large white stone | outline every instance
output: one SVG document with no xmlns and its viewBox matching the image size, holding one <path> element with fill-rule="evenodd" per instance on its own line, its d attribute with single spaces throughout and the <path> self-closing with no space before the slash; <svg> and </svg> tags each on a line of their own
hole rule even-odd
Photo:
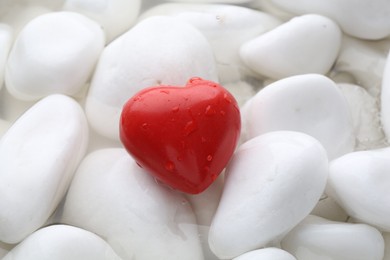
<svg viewBox="0 0 390 260">
<path fill-rule="evenodd" d="M 75 227 L 64 225 L 54 225 L 40 229 L 29 236 L 7 254 L 2 260 L 24 260 L 28 259 L 33 260 L 84 260 L 121 260 L 104 240 L 98 236 L 88 231 Z"/>
<path fill-rule="evenodd" d="M 244 254 L 233 259 L 234 260 L 296 260 L 296 258 L 286 251 L 283 250 L 278 248 L 270 247 L 268 248 L 260 249 L 248 252 Z"/>
<path fill-rule="evenodd" d="M 197 76 L 208 80 L 217 81 L 217 76 L 214 57 L 210 45 L 202 34 L 192 26 L 177 19 L 166 17 L 153 17 L 144 20 L 107 46 L 101 56 L 90 86 L 86 104 L 86 110 L 89 121 L 94 129 L 102 135 L 114 139 L 119 139 L 119 117 L 125 102 L 140 90 L 147 87 L 159 85 L 170 85 L 183 86 L 192 77 Z"/>
<path fill-rule="evenodd" d="M 278 131 L 259 136 L 241 145 L 233 157 L 226 170 L 225 184 L 219 206 L 210 228 L 209 241 L 210 247 L 217 256 L 222 259 L 229 259 L 240 255 L 246 252 L 260 248 L 280 239 L 290 230 L 309 214 L 316 204 L 324 190 L 328 174 L 328 161 L 326 152 L 320 143 L 308 135 L 298 132 Z"/>
<path fill-rule="evenodd" d="M 55 12 L 39 16 L 28 23 L 19 34 L 11 50 L 7 64 L 5 78 L 6 86 L 9 92 L 17 98 L 27 100 L 37 100 L 48 95 L 57 93 L 69 95 L 74 95 L 81 91 L 92 73 L 98 58 L 104 46 L 104 34 L 99 25 L 93 21 L 77 13 L 65 12 Z"/>
<path fill-rule="evenodd" d="M 84 159 L 75 176 L 67 195 L 63 211 L 62 222 L 83 228 L 104 237 L 120 257 L 124 259 L 141 259 L 145 260 L 160 259 L 180 260 L 184 259 L 193 260 L 202 260 L 203 256 L 198 234 L 196 220 L 190 205 L 183 195 L 156 182 L 154 178 L 137 165 L 124 149 L 119 148 L 95 151 Z"/>
<path fill-rule="evenodd" d="M 4 75 L 5 67 L 9 52 L 10 49 L 13 41 L 13 31 L 11 27 L 5 24 L 0 24 L 0 89 L 2 88 L 4 81 Z"/>
<path fill-rule="evenodd" d="M 316 1 L 308 0 L 297 0 L 293 1 L 287 0 L 269 0 L 273 3 L 287 11 L 299 14 L 317 13 L 334 19 L 346 33 L 359 38 L 375 40 L 387 37 L 390 33 L 390 22 L 389 18 L 390 8 L 390 2 L 386 0 L 341 0 L 320 0 Z"/>
<path fill-rule="evenodd" d="M 63 8 L 65 10 L 80 13 L 94 20 L 101 25 L 105 32 L 108 43 L 109 42 L 119 36 L 131 27 L 135 22 L 140 10 L 141 0 L 93 0 L 95 1 L 87 0 L 65 0 Z"/>
<path fill-rule="evenodd" d="M 243 44 L 240 50 L 240 55 L 243 61 L 248 67 L 261 75 L 271 78 L 278 79 L 295 75 L 311 73 L 326 74 L 330 69 L 335 61 L 341 45 L 341 31 L 336 23 L 326 17 L 313 14 L 296 17 L 272 30 L 261 35 Z"/>
<path fill-rule="evenodd" d="M 346 211 L 349 215 L 365 223 L 367 223 L 386 231 L 390 231 L 390 175 L 387 173 L 390 166 L 390 148 L 355 152 L 345 155 L 332 161 L 330 165 L 330 171 L 327 190 L 326 193 L 337 201 Z"/>
<path fill-rule="evenodd" d="M 325 76 L 314 74 L 306 74 L 304 75 L 294 76 L 277 81 L 260 90 L 254 97 L 249 100 L 242 111 L 243 127 L 247 139 L 252 138 L 263 133 L 280 130 L 287 130 L 303 132 L 312 136 L 319 140 L 326 149 L 328 153 L 329 158 L 335 158 L 353 150 L 355 142 L 352 120 L 347 102 L 342 93 L 334 82 Z"/>
<path fill-rule="evenodd" d="M 17 243 L 43 225 L 56 208 L 68 188 L 75 170 L 86 150 L 88 139 L 87 121 L 81 108 L 75 101 L 68 97 L 60 95 L 51 95 L 37 103 L 17 120 L 0 140 L 0 241 L 8 243 Z"/>
<path fill-rule="evenodd" d="M 290 252 L 299 260 L 321 260 L 319 259 L 345 260 L 349 259 L 354 260 L 382 260 L 384 253 L 384 240 L 381 234 L 377 229 L 365 224 L 356 224 L 330 221 L 316 216 L 309 216 L 290 232 L 282 241 L 282 248 Z"/>
<path fill-rule="evenodd" d="M 154 7 L 144 13 L 142 18 L 158 15 L 169 15 L 191 24 L 201 31 L 210 43 L 213 49 L 217 64 L 218 73 L 221 83 L 234 82 L 239 80 L 247 74 L 252 74 L 241 61 L 239 55 L 239 48 L 245 42 L 254 38 L 263 33 L 272 29 L 281 24 L 279 20 L 272 16 L 262 12 L 240 6 L 216 4 L 200 4 L 166 3 Z"/>
</svg>

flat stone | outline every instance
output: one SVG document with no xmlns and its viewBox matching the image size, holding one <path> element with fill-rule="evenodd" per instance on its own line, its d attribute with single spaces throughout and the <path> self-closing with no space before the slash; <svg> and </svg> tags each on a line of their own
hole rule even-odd
<svg viewBox="0 0 390 260">
<path fill-rule="evenodd" d="M 88 231 L 75 227 L 64 225 L 54 225 L 40 229 L 29 236 L 14 248 L 2 259 L 5 260 L 22 260 L 29 259 L 52 260 L 54 259 L 59 260 L 84 260 L 88 259 L 101 260 L 121 260 L 107 243 L 103 239 Z"/>
<path fill-rule="evenodd" d="M 5 79 L 7 90 L 14 96 L 19 99 L 28 100 L 37 100 L 51 94 L 56 94 L 75 95 L 80 92 L 90 78 L 96 63 L 105 43 L 104 34 L 99 25 L 93 21 L 77 13 L 65 12 L 54 12 L 39 16 L 28 23 L 18 35 L 9 55 L 5 75 Z"/>
<path fill-rule="evenodd" d="M 363 0 L 345 0 L 341 1 L 335 0 L 321 0 L 319 1 L 303 0 L 292 1 L 288 0 L 271 0 L 271 2 L 285 10 L 297 14 L 304 14 L 317 13 L 328 17 L 336 21 L 340 26 L 344 32 L 358 38 L 373 40 L 381 39 L 390 35 L 390 20 L 388 19 L 390 11 L 390 2 L 386 0 L 373 0 L 369 1 Z"/>
<path fill-rule="evenodd" d="M 104 238 L 121 258 L 127 259 L 196 260 L 203 260 L 203 254 L 198 235 L 196 219 L 190 205 L 183 195 L 159 183 L 149 174 L 139 167 L 124 149 L 116 148 L 96 151 L 87 156 L 78 169 L 67 195 L 63 210 L 61 222 L 83 228 Z"/>
<path fill-rule="evenodd" d="M 230 259 L 245 253 L 265 246 L 280 239 L 312 211 L 322 194 L 326 184 L 328 172 L 328 160 L 325 150 L 319 142 L 308 135 L 299 132 L 275 131 L 252 139 L 240 146 L 234 155 L 226 170 L 225 184 L 219 205 L 210 228 L 209 239 L 210 248 L 220 259 Z"/>
<path fill-rule="evenodd" d="M 278 79 L 301 74 L 313 73 L 326 74 L 330 69 L 335 61 L 341 45 L 341 31 L 336 23 L 326 17 L 314 14 L 310 14 L 294 18 L 279 26 L 243 44 L 240 50 L 240 56 L 244 63 L 251 69 L 259 74 L 269 78 Z"/>
<path fill-rule="evenodd" d="M 217 75 L 214 57 L 210 45 L 205 37 L 194 27 L 177 19 L 162 16 L 145 19 L 106 47 L 101 56 L 90 86 L 86 102 L 86 113 L 92 127 L 100 134 L 108 138 L 119 140 L 119 119 L 124 103 L 143 88 L 160 85 L 184 86 L 187 81 L 194 76 L 213 81 L 217 81 Z"/>
<path fill-rule="evenodd" d="M 17 120 L 0 140 L 0 218 L 1 222 L 0 229 L 0 241 L 13 244 L 19 242 L 31 233 L 42 226 L 54 211 L 68 189 L 75 170 L 85 153 L 88 141 L 88 128 L 86 119 L 80 105 L 70 98 L 62 95 L 51 95 L 37 103 L 32 107 Z"/>
<path fill-rule="evenodd" d="M 246 140 L 268 132 L 282 130 L 299 131 L 310 135 L 319 140 L 326 149 L 330 159 L 335 158 L 349 152 L 353 151 L 355 144 L 355 135 L 353 127 L 352 119 L 346 99 L 335 83 L 327 77 L 316 74 L 306 74 L 282 79 L 271 84 L 262 89 L 253 97 L 249 100 L 242 110 L 243 131 L 246 135 Z"/>
<path fill-rule="evenodd" d="M 131 28 L 135 23 L 140 11 L 141 4 L 141 0 L 133 0 L 129 1 L 125 0 L 97 0 L 93 1 L 87 0 L 65 0 L 63 4 L 63 9 L 67 11 L 76 12 L 84 15 L 95 21 L 101 25 L 105 32 L 107 42 L 110 42 Z"/>
<path fill-rule="evenodd" d="M 377 227 L 385 231 L 390 231 L 390 191 L 388 188 L 390 184 L 390 176 L 387 170 L 390 166 L 389 155 L 390 157 L 390 148 L 385 148 L 381 149 L 355 152 L 347 154 L 332 161 L 330 165 L 330 173 L 326 193 L 336 201 L 349 215 L 360 221 Z"/>
<path fill-rule="evenodd" d="M 302 260 L 322 259 L 343 260 L 347 259 L 362 260 L 372 259 L 373 260 L 382 260 L 384 255 L 384 240 L 381 234 L 377 229 L 365 224 L 357 224 L 331 221 L 318 217 L 310 215 L 289 233 L 282 241 L 282 248 L 293 254 L 297 259 Z"/>
</svg>

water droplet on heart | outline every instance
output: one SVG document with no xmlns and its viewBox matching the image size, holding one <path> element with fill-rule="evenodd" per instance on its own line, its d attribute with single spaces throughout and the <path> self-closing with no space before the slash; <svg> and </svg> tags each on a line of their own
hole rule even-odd
<svg viewBox="0 0 390 260">
<path fill-rule="evenodd" d="M 208 105 L 206 108 L 205 113 L 206 116 L 212 116 L 216 114 L 216 111 L 210 106 L 212 105 Z"/>
<path fill-rule="evenodd" d="M 201 138 L 201 142 L 203 143 L 207 143 L 205 142 L 207 141 L 205 137 L 202 136 Z"/>
<path fill-rule="evenodd" d="M 193 78 L 189 79 L 189 83 L 194 83 L 194 82 L 202 80 L 202 78 L 198 77 L 191 77 Z"/>
<path fill-rule="evenodd" d="M 177 112 L 179 111 L 179 106 L 176 106 L 172 108 L 172 112 L 176 113 Z"/>
<path fill-rule="evenodd" d="M 212 162 L 213 157 L 210 153 L 206 158 L 206 160 L 210 162 L 211 160 Z"/>
<path fill-rule="evenodd" d="M 207 173 L 211 172 L 210 171 L 210 168 L 207 166 L 204 167 L 204 172 Z"/>
<path fill-rule="evenodd" d="M 213 181 L 217 179 L 218 175 L 214 173 L 212 175 L 211 173 L 211 178 Z"/>
<path fill-rule="evenodd" d="M 222 110 L 221 109 L 220 114 L 223 116 L 225 116 L 226 112 Z"/>
<path fill-rule="evenodd" d="M 173 162 L 171 161 L 167 161 L 165 164 L 165 169 L 171 172 L 175 169 L 175 166 Z"/>
<path fill-rule="evenodd" d="M 194 132 L 196 129 L 196 125 L 194 121 L 188 121 L 185 126 L 184 128 L 184 132 L 185 136 L 187 136 Z"/>
<path fill-rule="evenodd" d="M 183 158 L 181 156 L 177 156 L 177 160 L 179 161 L 183 161 Z"/>
<path fill-rule="evenodd" d="M 230 97 L 229 97 L 227 93 L 225 93 L 224 96 L 224 100 L 229 103 L 233 102 L 232 101 Z"/>
<path fill-rule="evenodd" d="M 169 90 L 163 89 L 159 91 L 161 92 L 159 93 L 169 94 L 170 93 Z"/>
<path fill-rule="evenodd" d="M 138 96 L 134 97 L 133 101 L 140 101 L 141 100 L 141 96 Z"/>
<path fill-rule="evenodd" d="M 135 163 L 141 168 L 143 168 L 142 165 L 137 162 Z"/>
<path fill-rule="evenodd" d="M 143 130 L 148 130 L 149 126 L 147 123 L 143 123 L 141 127 L 142 127 Z"/>
</svg>

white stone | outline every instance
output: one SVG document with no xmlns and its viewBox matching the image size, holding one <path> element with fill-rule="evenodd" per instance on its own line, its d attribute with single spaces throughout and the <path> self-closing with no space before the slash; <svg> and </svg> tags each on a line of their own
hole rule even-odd
<svg viewBox="0 0 390 260">
<path fill-rule="evenodd" d="M 124 259 L 141 259 L 146 260 L 159 259 L 163 260 L 168 259 L 173 260 L 177 259 L 202 260 L 203 256 L 198 234 L 195 216 L 188 201 L 181 194 L 166 187 L 156 182 L 154 178 L 138 166 L 124 149 L 117 148 L 96 151 L 86 157 L 77 172 L 67 195 L 63 211 L 62 223 L 73 225 L 90 231 L 104 238 L 112 247 L 118 255 Z"/>
<path fill-rule="evenodd" d="M 93 260 L 121 260 L 104 240 L 91 232 L 75 227 L 64 225 L 54 225 L 40 229 L 29 236 L 7 254 L 2 260 L 24 260 L 28 259 L 35 260 L 54 260 L 52 259 L 61 260 Z"/>
<path fill-rule="evenodd" d="M 167 3 L 153 7 L 142 15 L 142 18 L 157 15 L 169 15 L 191 24 L 201 31 L 210 43 L 213 49 L 217 64 L 218 73 L 221 83 L 232 82 L 240 80 L 245 74 L 252 74 L 241 61 L 239 55 L 239 48 L 245 42 L 254 38 L 263 33 L 272 29 L 281 24 L 279 20 L 272 16 L 262 12 L 247 8 L 233 5 L 209 4 L 199 4 Z"/>
<path fill-rule="evenodd" d="M 8 243 L 17 243 L 44 224 L 55 209 L 67 190 L 77 165 L 84 155 L 87 146 L 88 138 L 87 121 L 81 108 L 73 99 L 60 95 L 52 95 L 40 101 L 19 118 L 10 128 L 0 141 L 0 241 Z"/>
<path fill-rule="evenodd" d="M 7 254 L 2 260 L 22 260 L 29 259 L 50 260 L 54 259 L 59 260 L 84 260 L 88 259 L 101 260 L 121 260 L 104 240 L 91 232 L 75 227 L 63 225 L 54 225 L 40 229 L 29 236 Z"/>
<path fill-rule="evenodd" d="M 384 38 L 390 35 L 390 22 L 389 18 L 390 8 L 390 2 L 387 0 L 345 0 L 341 1 L 337 0 L 321 0 L 317 1 L 307 0 L 297 0 L 293 1 L 287 0 L 270 0 L 271 2 L 287 11 L 297 14 L 317 13 L 329 17 L 337 22 L 346 33 L 359 38 L 374 40 Z"/>
<path fill-rule="evenodd" d="M 214 58 L 211 48 L 205 37 L 199 31 L 189 24 L 170 17 L 153 17 L 144 20 L 107 46 L 103 52 L 92 80 L 86 103 L 86 110 L 89 121 L 94 129 L 101 135 L 114 139 L 119 139 L 119 119 L 122 108 L 126 101 L 143 88 L 159 85 L 170 85 L 183 86 L 192 77 L 197 76 L 208 80 L 217 81 L 217 76 Z"/>
<path fill-rule="evenodd" d="M 372 96 L 377 97 L 380 95 L 380 91 L 384 69 L 386 62 L 386 56 L 390 47 L 390 41 L 386 43 L 386 41 L 365 41 L 345 36 L 344 35 L 342 43 L 343 42 L 339 55 L 335 64 L 334 70 L 338 73 L 348 73 L 353 76 L 355 82 L 354 83 L 365 88 Z M 384 42 L 387 45 L 386 50 L 381 46 Z"/>
<path fill-rule="evenodd" d="M 387 141 L 390 142 L 390 51 L 387 57 L 386 65 L 383 73 L 383 77 L 381 89 L 380 103 L 381 107 L 381 121 L 383 128 L 383 130 L 386 136 Z"/>
<path fill-rule="evenodd" d="M 346 211 L 350 215 L 358 220 L 372 225 L 386 231 L 390 231 L 390 175 L 387 173 L 390 166 L 389 156 L 390 158 L 390 148 L 355 152 L 345 155 L 332 161 L 330 165 L 330 171 L 327 190 L 326 193 L 340 204 Z"/>
<path fill-rule="evenodd" d="M 229 259 L 240 255 L 248 251 L 257 249 L 280 239 L 290 230 L 309 214 L 316 204 L 324 190 L 328 174 L 328 161 L 326 152 L 320 143 L 308 135 L 298 132 L 278 131 L 259 136 L 241 145 L 233 157 L 226 170 L 225 184 L 219 206 L 210 228 L 209 240 L 210 248 L 220 259 Z"/>
<path fill-rule="evenodd" d="M 4 75 L 5 67 L 9 52 L 10 49 L 13 41 L 13 31 L 11 27 L 5 24 L 0 24 L 0 89 L 2 88 L 4 81 Z"/>
<path fill-rule="evenodd" d="M 234 260 L 296 260 L 296 258 L 286 251 L 283 250 L 278 248 L 270 247 L 268 248 L 260 249 L 248 252 L 233 259 Z"/>
<path fill-rule="evenodd" d="M 381 127 L 379 107 L 378 101 L 363 88 L 353 84 L 339 83 L 338 86 L 346 98 L 352 117 L 353 126 L 356 137 L 356 150 L 364 150 L 377 148 L 386 146 L 384 133 Z"/>
<path fill-rule="evenodd" d="M 139 13 L 141 4 L 141 0 L 69 0 L 65 0 L 63 8 L 65 10 L 80 13 L 96 21 L 101 25 L 105 32 L 108 43 L 129 29 L 135 22 Z"/>
<path fill-rule="evenodd" d="M 319 140 L 326 149 L 330 159 L 335 158 L 346 153 L 353 151 L 355 140 L 355 136 L 353 130 L 352 120 L 347 102 L 344 96 L 335 83 L 325 76 L 314 74 L 307 74 L 286 78 L 278 81 L 263 88 L 250 100 L 248 104 L 242 112 L 243 127 L 249 139 L 264 133 L 279 130 L 287 130 L 303 132 L 312 136 Z"/>
<path fill-rule="evenodd" d="M 271 78 L 278 79 L 295 75 L 311 73 L 326 74 L 330 69 L 335 61 L 341 45 L 341 32 L 337 24 L 326 17 L 314 14 L 310 14 L 294 18 L 270 31 L 263 34 L 243 44 L 240 50 L 240 55 L 244 63 L 250 68 L 261 75 Z"/>
<path fill-rule="evenodd" d="M 82 90 L 90 76 L 94 68 L 100 53 L 104 46 L 104 34 L 99 25 L 93 21 L 79 14 L 68 12 L 56 12 L 39 16 L 28 23 L 19 34 L 11 50 L 7 64 L 5 78 L 6 86 L 9 92 L 17 98 L 28 100 L 37 100 L 48 95 L 57 93 L 69 95 L 74 95 Z"/>
<path fill-rule="evenodd" d="M 336 260 L 345 260 L 349 259 L 358 260 L 382 260 L 384 253 L 384 240 L 381 234 L 377 229 L 365 224 L 356 224 L 330 221 L 316 216 L 309 216 L 290 232 L 282 241 L 282 248 L 290 252 L 299 260 L 325 260 L 329 259 Z"/>
</svg>

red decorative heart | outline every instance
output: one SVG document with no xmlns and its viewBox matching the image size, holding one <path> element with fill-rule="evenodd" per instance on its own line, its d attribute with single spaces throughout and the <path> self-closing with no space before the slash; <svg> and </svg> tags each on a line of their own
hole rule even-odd
<svg viewBox="0 0 390 260">
<path fill-rule="evenodd" d="M 140 166 L 147 170 L 159 180 L 173 188 L 187 193 L 196 194 L 202 192 L 213 183 L 229 161 L 235 149 L 240 133 L 240 114 L 237 103 L 233 96 L 219 84 L 199 78 L 191 78 L 185 87 L 161 86 L 144 89 L 128 100 L 123 109 L 120 124 L 120 138 L 126 149 L 135 159 Z"/>
</svg>

